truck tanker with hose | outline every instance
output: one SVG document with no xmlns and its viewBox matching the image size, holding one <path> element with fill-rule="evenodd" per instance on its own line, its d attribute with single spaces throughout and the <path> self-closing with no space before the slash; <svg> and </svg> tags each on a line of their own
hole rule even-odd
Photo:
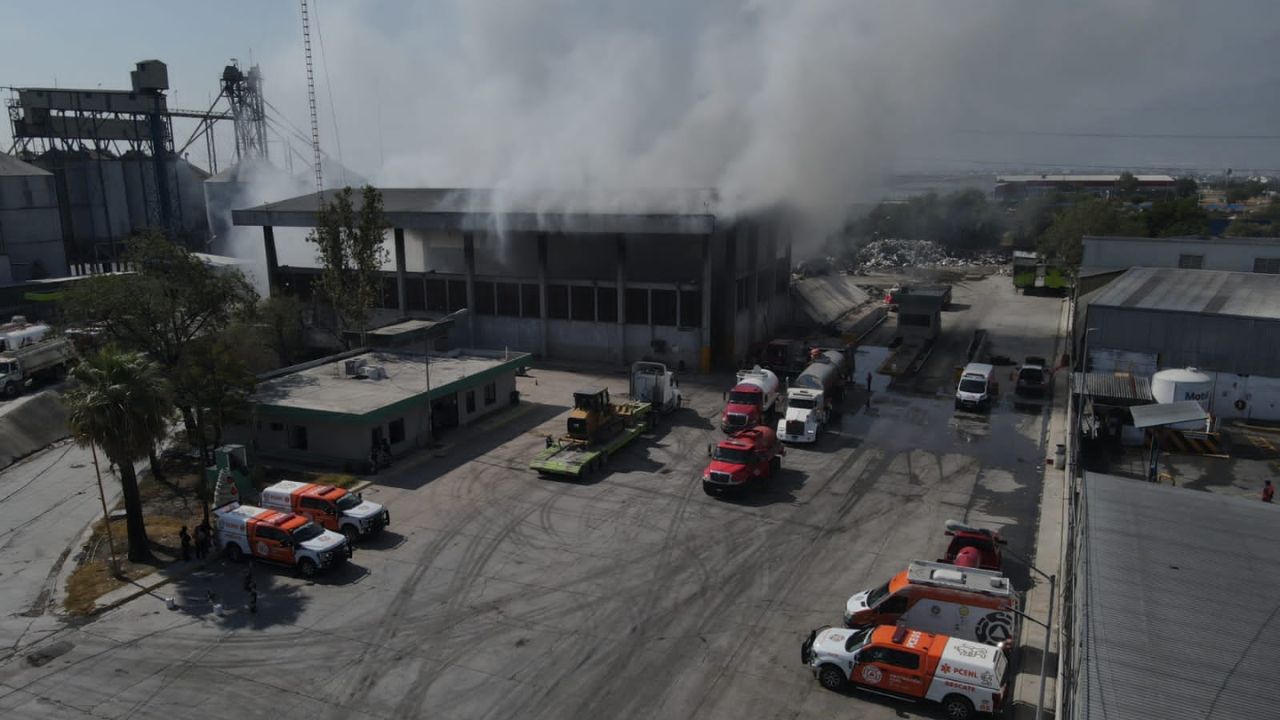
<svg viewBox="0 0 1280 720">
<path fill-rule="evenodd" d="M 574 393 L 574 404 L 567 421 L 567 432 L 558 438 L 547 436 L 545 449 L 536 456 L 530 467 L 541 474 L 581 478 L 601 469 L 612 455 L 651 428 L 653 420 L 653 406 L 646 402 L 630 401 L 618 403 L 611 403 L 608 388 L 582 389 Z"/>
<path fill-rule="evenodd" d="M 787 407 L 783 416 L 777 423 L 777 435 L 783 442 L 798 443 L 815 443 L 830 418 L 832 405 L 842 399 L 845 385 L 851 374 L 847 352 L 836 349 L 816 349 L 812 354 L 812 361 L 787 388 Z"/>
</svg>

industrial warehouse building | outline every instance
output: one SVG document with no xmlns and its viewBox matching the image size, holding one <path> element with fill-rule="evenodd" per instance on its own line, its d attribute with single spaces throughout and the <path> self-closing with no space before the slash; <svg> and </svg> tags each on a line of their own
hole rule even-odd
<svg viewBox="0 0 1280 720">
<path fill-rule="evenodd" d="M 547 210 L 547 204 L 487 190 L 383 189 L 385 217 L 393 229 L 395 270 L 387 272 L 383 307 L 399 316 L 434 318 L 465 308 L 469 311 L 463 325 L 471 346 L 515 349 L 545 358 L 623 363 L 646 357 L 687 369 L 737 366 L 753 343 L 769 338 L 789 317 L 791 239 L 780 211 L 730 219 L 718 214 L 714 191 L 628 193 L 622 198 L 574 198 L 553 204 L 568 210 Z M 317 207 L 334 195 L 328 191 L 233 212 L 236 226 L 262 226 L 271 286 L 308 297 L 317 269 L 277 266 L 274 228 L 314 228 Z"/>
<path fill-rule="evenodd" d="M 1208 376 L 1208 398 L 1202 400 L 1206 410 L 1218 418 L 1280 420 L 1280 275 L 1188 269 L 1134 267 L 1126 271 L 1104 287 L 1080 298 L 1084 318 L 1076 320 L 1075 344 L 1084 351 L 1090 372 L 1150 378 L 1160 369 L 1194 368 Z"/>
<path fill-rule="evenodd" d="M 0 284 L 4 284 L 65 275 L 67 267 L 55 180 L 52 173 L 0 152 Z"/>
<path fill-rule="evenodd" d="M 1122 271 L 1132 267 L 1155 267 L 1280 274 L 1280 238 L 1190 237 L 1157 238 L 1137 237 L 1085 236 L 1082 240 L 1083 250 L 1081 264 L 1082 274 L 1091 274 Z"/>
<path fill-rule="evenodd" d="M 460 349 L 428 355 L 391 349 L 379 350 L 359 349 L 276 371 L 261 377 L 252 399 L 252 418 L 249 425 L 230 429 L 227 438 L 250 446 L 258 457 L 359 470 L 366 468 L 372 449 L 386 440 L 395 456 L 441 435 L 518 402 L 514 376 L 529 366 L 531 357 L 524 353 Z"/>
</svg>

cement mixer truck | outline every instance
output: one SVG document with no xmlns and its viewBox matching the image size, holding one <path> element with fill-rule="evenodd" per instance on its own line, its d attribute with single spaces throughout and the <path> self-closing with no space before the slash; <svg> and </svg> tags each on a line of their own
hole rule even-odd
<svg viewBox="0 0 1280 720">
<path fill-rule="evenodd" d="M 796 377 L 787 390 L 787 407 L 784 415 L 777 423 L 777 435 L 784 443 L 811 443 L 816 442 L 830 417 L 833 404 L 843 398 L 844 386 L 851 374 L 847 353 L 836 349 L 818 350 L 813 351 L 811 363 Z"/>
<path fill-rule="evenodd" d="M 745 370 L 737 372 L 737 384 L 727 393 L 726 404 L 721 416 L 721 430 L 730 434 L 766 423 L 765 418 L 771 412 L 777 409 L 780 383 L 776 374 L 758 365 L 749 370 Z"/>
</svg>

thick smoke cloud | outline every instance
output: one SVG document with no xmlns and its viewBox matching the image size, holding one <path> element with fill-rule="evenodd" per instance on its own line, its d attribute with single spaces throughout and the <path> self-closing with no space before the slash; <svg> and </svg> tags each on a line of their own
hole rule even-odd
<svg viewBox="0 0 1280 720">
<path fill-rule="evenodd" d="M 319 7 L 329 85 L 335 102 L 344 162 L 386 186 L 498 187 L 515 193 L 536 188 L 550 211 L 570 202 L 578 189 L 716 187 L 730 210 L 785 203 L 803 211 L 815 234 L 839 224 L 851 201 L 873 199 L 890 172 L 977 160 L 1129 165 L 1280 167 L 1276 143 L 1070 138 L 1029 132 L 1267 133 L 1280 103 L 1280 74 L 1271 60 L 1279 25 L 1271 0 L 1207 3 L 1184 0 L 1094 0 L 1027 3 L 1023 0 L 648 0 L 452 0 L 425 8 L 322 2 Z M 286 113 L 306 117 L 300 41 L 276 49 L 264 63 L 270 97 Z M 1249 74 L 1250 102 L 1226 113 L 1209 110 L 1239 89 L 1226 68 Z M 336 151 L 327 93 L 320 88 L 323 145 Z"/>
</svg>

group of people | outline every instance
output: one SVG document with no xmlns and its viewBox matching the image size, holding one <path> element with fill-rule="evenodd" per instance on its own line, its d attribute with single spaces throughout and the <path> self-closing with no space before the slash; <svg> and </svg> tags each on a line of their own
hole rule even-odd
<svg viewBox="0 0 1280 720">
<path fill-rule="evenodd" d="M 207 558 L 212 542 L 212 535 L 210 526 L 207 521 L 199 524 L 195 529 L 194 540 L 186 525 L 181 527 L 179 535 L 181 546 L 181 557 L 184 562 L 190 560 L 193 546 L 196 560 L 201 560 Z"/>
<path fill-rule="evenodd" d="M 391 449 L 389 441 L 385 437 L 371 446 L 369 465 L 371 474 L 376 473 L 379 469 L 389 467 L 391 463 Z"/>
</svg>

